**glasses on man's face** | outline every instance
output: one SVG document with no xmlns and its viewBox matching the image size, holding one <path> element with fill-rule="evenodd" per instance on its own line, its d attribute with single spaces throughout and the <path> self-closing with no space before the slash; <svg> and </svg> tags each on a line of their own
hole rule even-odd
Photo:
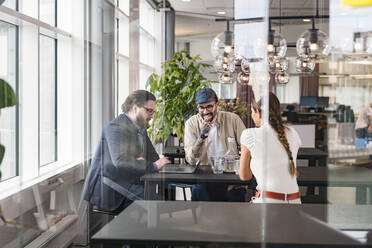
<svg viewBox="0 0 372 248">
<path fill-rule="evenodd" d="M 154 110 L 150 108 L 148 108 L 143 106 L 144 109 L 151 115 L 155 114 L 155 110 Z"/>
<path fill-rule="evenodd" d="M 202 112 L 205 110 L 210 111 L 212 111 L 215 105 L 216 104 L 209 104 L 211 105 L 203 106 L 198 105 L 200 106 L 198 106 L 198 110 Z"/>
</svg>

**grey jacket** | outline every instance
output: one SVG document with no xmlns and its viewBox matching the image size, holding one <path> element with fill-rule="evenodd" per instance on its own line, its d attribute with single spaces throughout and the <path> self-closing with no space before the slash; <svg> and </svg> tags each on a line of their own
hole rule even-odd
<svg viewBox="0 0 372 248">
<path fill-rule="evenodd" d="M 139 178 L 147 172 L 152 172 L 155 170 L 153 163 L 159 158 L 145 130 L 142 135 L 143 139 L 143 146 L 138 134 L 141 130 L 137 128 L 131 120 L 125 114 L 121 114 L 107 125 L 103 130 L 99 145 L 93 160 L 88 175 L 84 195 L 84 199 L 90 202 L 101 209 L 112 211 L 116 210 L 126 199 L 133 200 L 142 199 L 144 194 L 144 187 Z M 139 156 L 145 160 L 138 160 Z"/>
</svg>

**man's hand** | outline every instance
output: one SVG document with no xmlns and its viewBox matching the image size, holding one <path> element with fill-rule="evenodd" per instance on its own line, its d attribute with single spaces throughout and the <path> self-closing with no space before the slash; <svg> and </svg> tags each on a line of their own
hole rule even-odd
<svg viewBox="0 0 372 248">
<path fill-rule="evenodd" d="M 159 170 L 163 167 L 165 167 L 163 166 L 172 162 L 166 157 L 163 157 L 161 158 L 154 163 L 157 165 L 157 169 Z"/>
<path fill-rule="evenodd" d="M 211 124 L 207 123 L 203 121 L 202 125 L 201 134 L 201 138 L 204 139 L 208 136 L 209 131 L 211 128 Z"/>
</svg>

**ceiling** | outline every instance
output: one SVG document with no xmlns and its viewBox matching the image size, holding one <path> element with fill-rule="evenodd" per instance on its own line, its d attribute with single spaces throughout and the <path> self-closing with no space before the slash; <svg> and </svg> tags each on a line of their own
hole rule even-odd
<svg viewBox="0 0 372 248">
<path fill-rule="evenodd" d="M 215 19 L 220 18 L 234 18 L 234 0 L 190 0 L 190 2 L 186 2 L 183 0 L 169 0 L 169 1 L 176 12 L 176 37 L 181 38 L 197 36 L 212 36 L 225 30 L 226 26 L 225 22 L 216 22 Z M 318 3 L 318 15 L 329 15 L 329 0 L 316 0 L 269 0 L 270 12 L 270 16 L 294 16 L 315 15 Z M 272 26 L 301 25 L 306 24 L 300 17 L 299 19 L 283 20 L 272 20 Z M 317 22 L 328 22 L 328 20 L 317 20 Z M 224 11 L 226 14 L 218 14 L 219 11 Z"/>
</svg>

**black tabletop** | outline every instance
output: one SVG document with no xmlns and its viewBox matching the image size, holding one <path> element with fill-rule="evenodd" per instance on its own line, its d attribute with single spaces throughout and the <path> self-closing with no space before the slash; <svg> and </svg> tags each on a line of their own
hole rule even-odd
<svg viewBox="0 0 372 248">
<path fill-rule="evenodd" d="M 328 153 L 319 149 L 315 148 L 304 148 L 300 147 L 297 155 L 297 159 L 323 159 L 327 158 L 328 154 Z"/>
<path fill-rule="evenodd" d="M 327 158 L 328 154 L 328 153 L 316 148 L 299 148 L 298 154 L 297 157 L 299 159 L 323 159 Z M 184 158 L 185 156 L 185 151 L 183 146 L 170 146 L 166 147 L 164 152 L 163 155 L 168 157 L 175 158 Z"/>
<path fill-rule="evenodd" d="M 367 168 L 347 166 L 330 166 L 326 167 L 299 167 L 297 168 L 299 175 L 297 179 L 299 186 L 341 186 L 345 187 L 366 186 L 372 185 L 372 170 Z M 154 173 L 152 174 L 147 174 L 141 178 L 142 181 L 155 182 L 193 183 L 204 182 L 220 182 L 232 184 L 246 184 L 250 185 L 255 184 L 255 180 L 245 181 L 241 181 L 238 175 L 232 174 L 214 174 L 210 173 L 190 174 L 166 174 Z"/>
<path fill-rule="evenodd" d="M 347 236 L 334 228 L 342 227 L 342 223 L 330 220 L 325 212 L 333 212 L 332 216 L 349 215 L 348 221 L 355 224 L 362 223 L 364 227 L 371 228 L 372 218 L 370 214 L 372 210 L 372 206 L 359 206 L 351 205 L 347 206 L 310 204 L 305 205 L 289 204 L 259 204 L 216 202 L 152 201 L 136 201 L 113 220 L 92 237 L 92 243 L 103 243 L 107 245 L 118 245 L 135 243 L 148 244 L 202 245 L 215 244 L 234 246 L 260 247 L 264 242 L 267 247 L 365 247 L 362 243 Z"/>
</svg>

